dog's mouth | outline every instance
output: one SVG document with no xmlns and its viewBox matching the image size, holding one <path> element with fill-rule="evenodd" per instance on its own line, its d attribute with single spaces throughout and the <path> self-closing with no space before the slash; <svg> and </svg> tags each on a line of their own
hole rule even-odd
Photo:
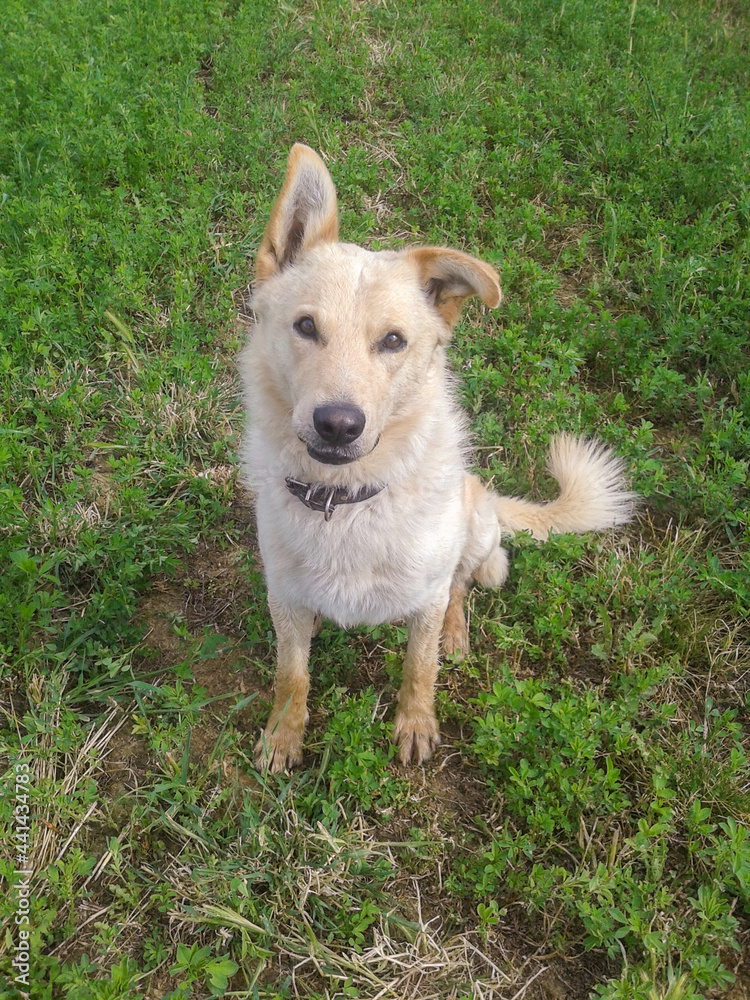
<svg viewBox="0 0 750 1000">
<path fill-rule="evenodd" d="M 361 456 L 350 453 L 348 449 L 344 448 L 333 447 L 324 449 L 315 448 L 311 445 L 307 443 L 307 450 L 309 455 L 315 460 L 324 464 L 339 465 L 348 464 L 356 460 Z"/>
<path fill-rule="evenodd" d="M 322 464 L 337 465 L 342 465 L 349 464 L 365 456 L 347 447 L 329 446 L 331 447 L 317 447 L 307 442 L 303 441 L 306 445 L 308 454 L 314 459 Z M 371 454 L 374 449 L 377 445 L 380 439 L 378 438 L 372 448 L 367 454 Z"/>
</svg>

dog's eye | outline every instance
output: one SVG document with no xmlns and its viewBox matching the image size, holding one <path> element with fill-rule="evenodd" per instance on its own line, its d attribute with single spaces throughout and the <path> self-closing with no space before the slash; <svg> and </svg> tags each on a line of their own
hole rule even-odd
<svg viewBox="0 0 750 1000">
<path fill-rule="evenodd" d="M 394 352 L 403 349 L 406 345 L 406 341 L 402 335 L 396 331 L 391 331 L 380 341 L 379 346 L 382 351 Z"/>
<path fill-rule="evenodd" d="M 296 332 L 306 339 L 315 339 L 317 336 L 317 330 L 314 322 L 312 318 L 308 316 L 303 316 L 293 324 Z"/>
</svg>

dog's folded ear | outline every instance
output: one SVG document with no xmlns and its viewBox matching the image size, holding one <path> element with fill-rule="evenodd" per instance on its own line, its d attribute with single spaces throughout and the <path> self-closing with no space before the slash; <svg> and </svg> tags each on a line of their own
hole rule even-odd
<svg viewBox="0 0 750 1000">
<path fill-rule="evenodd" d="M 428 299 L 441 316 L 450 331 L 457 321 L 464 299 L 477 294 L 487 306 L 496 307 L 501 302 L 501 292 L 497 273 L 490 265 L 460 251 L 435 247 L 408 249 L 405 254 L 416 266 L 422 286 Z"/>
<path fill-rule="evenodd" d="M 307 146 L 297 143 L 291 149 L 287 163 L 285 180 L 273 208 L 256 257 L 256 281 L 260 283 L 292 263 L 305 251 L 318 243 L 336 241 L 338 234 L 337 201 L 335 187 L 328 171 L 320 157 Z"/>
</svg>

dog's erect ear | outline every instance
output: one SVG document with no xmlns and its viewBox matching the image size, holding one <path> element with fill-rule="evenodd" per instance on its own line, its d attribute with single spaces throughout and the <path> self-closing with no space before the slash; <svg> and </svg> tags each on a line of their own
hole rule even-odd
<svg viewBox="0 0 750 1000">
<path fill-rule="evenodd" d="M 336 191 L 329 173 L 321 158 L 307 146 L 297 143 L 292 148 L 288 158 L 284 183 L 274 205 L 256 257 L 256 281 L 260 283 L 290 264 L 303 252 L 318 243 L 337 240 L 338 227 Z"/>
<path fill-rule="evenodd" d="M 478 295 L 487 306 L 496 307 L 502 301 L 498 275 L 491 266 L 460 251 L 434 247 L 426 247 L 406 250 L 405 255 L 414 262 L 419 274 L 420 281 L 430 302 L 442 317 L 449 330 L 453 328 L 459 316 L 462 304 L 467 297 Z"/>
</svg>

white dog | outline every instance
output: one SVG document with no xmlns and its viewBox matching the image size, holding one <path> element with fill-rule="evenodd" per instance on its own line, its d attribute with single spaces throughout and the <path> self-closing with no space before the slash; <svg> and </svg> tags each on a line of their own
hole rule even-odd
<svg viewBox="0 0 750 1000">
<path fill-rule="evenodd" d="M 425 761 L 439 742 L 433 695 L 442 630 L 444 652 L 462 655 L 469 649 L 463 603 L 472 579 L 485 586 L 501 586 L 507 574 L 507 554 L 500 544 L 502 532 L 526 531 L 543 540 L 549 532 L 605 529 L 629 519 L 632 495 L 623 489 L 620 461 L 601 445 L 561 435 L 552 442 L 548 468 L 562 489 L 559 498 L 545 505 L 499 496 L 466 472 L 466 423 L 454 399 L 445 351 L 464 299 L 477 294 L 488 307 L 500 304 L 498 275 L 490 266 L 459 251 L 432 247 L 373 253 L 338 240 L 336 191 L 325 165 L 310 148 L 297 144 L 290 152 L 284 184 L 275 204 L 256 258 L 255 325 L 239 361 L 249 422 L 244 445 L 245 474 L 256 499 L 258 534 L 278 648 L 274 706 L 256 751 L 258 765 L 277 771 L 300 763 L 307 710 L 309 650 L 317 619 L 324 617 L 345 626 L 406 619 L 409 635 L 393 735 L 403 763 Z"/>
</svg>

